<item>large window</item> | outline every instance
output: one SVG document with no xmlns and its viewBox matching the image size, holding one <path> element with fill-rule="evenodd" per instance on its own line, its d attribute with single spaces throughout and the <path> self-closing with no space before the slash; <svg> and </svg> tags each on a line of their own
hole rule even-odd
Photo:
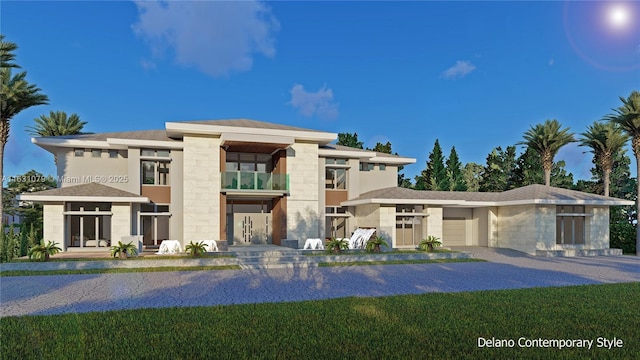
<svg viewBox="0 0 640 360">
<path fill-rule="evenodd" d="M 66 203 L 64 213 L 67 230 L 66 246 L 83 248 L 88 247 L 92 248 L 99 247 L 109 247 L 111 244 L 111 203 L 97 203 L 91 202 L 81 203 L 75 202 L 73 203 Z"/>
<path fill-rule="evenodd" d="M 576 206 L 567 205 L 563 206 L 557 206 L 556 211 L 556 243 L 560 245 L 584 245 L 585 241 L 585 234 L 586 218 L 585 207 L 578 205 Z"/>
<path fill-rule="evenodd" d="M 326 215 L 325 216 L 326 221 L 325 224 L 325 238 L 345 238 L 349 237 L 348 228 L 348 220 L 349 216 L 345 207 L 326 207 L 325 210 Z"/>
<path fill-rule="evenodd" d="M 426 215 L 423 211 L 423 205 L 398 205 L 396 208 L 396 246 L 417 246 L 422 239 L 426 238 L 427 233 L 426 220 Z"/>
<path fill-rule="evenodd" d="M 339 168 L 333 169 L 335 168 L 327 168 L 325 172 L 325 188 L 333 190 L 346 190 L 347 186 L 347 169 Z"/>
<path fill-rule="evenodd" d="M 166 150 L 141 149 L 141 182 L 145 185 L 170 185 L 170 152 Z"/>
<path fill-rule="evenodd" d="M 170 218 L 169 205 L 145 204 L 141 204 L 140 223 L 141 226 L 140 233 L 143 237 L 143 245 L 159 245 L 162 241 L 169 238 L 169 224 Z"/>
<path fill-rule="evenodd" d="M 271 167 L 272 157 L 267 154 L 241 153 L 235 153 L 229 152 L 226 156 L 226 160 L 225 169 L 227 172 L 234 171 L 251 172 L 268 173 L 272 172 L 272 165 Z"/>
</svg>

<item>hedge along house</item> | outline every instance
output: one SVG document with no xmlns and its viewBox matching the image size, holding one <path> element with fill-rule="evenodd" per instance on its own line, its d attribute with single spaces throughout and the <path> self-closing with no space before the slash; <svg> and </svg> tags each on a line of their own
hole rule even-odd
<svg viewBox="0 0 640 360">
<path fill-rule="evenodd" d="M 126 236 L 140 235 L 145 247 L 154 248 L 167 239 L 179 240 L 183 245 L 200 240 L 225 240 L 231 245 L 273 244 L 300 248 L 307 238 L 349 237 L 357 227 L 373 228 L 395 248 L 412 248 L 428 235 L 440 237 L 445 246 L 472 245 L 511 248 L 531 253 L 538 251 L 584 251 L 609 249 L 608 214 L 610 205 L 632 205 L 630 201 L 537 185 L 500 193 L 444 192 L 417 191 L 396 187 L 398 166 L 414 163 L 416 159 L 333 145 L 338 134 L 271 123 L 243 120 L 167 122 L 164 130 L 138 131 L 37 138 L 33 142 L 57 156 L 58 189 L 20 195 L 20 200 L 44 203 L 44 239 L 61 243 L 64 250 L 102 249 Z"/>
<path fill-rule="evenodd" d="M 44 239 L 61 243 L 64 251 L 85 249 L 94 250 L 105 249 L 125 236 L 141 235 L 145 247 L 156 247 L 165 239 L 179 240 L 183 245 L 200 240 L 226 240 L 231 245 L 273 244 L 300 247 L 307 238 L 347 237 L 358 224 L 351 211 L 340 204 L 364 192 L 396 185 L 398 166 L 414 163 L 415 159 L 332 145 L 338 134 L 257 121 L 242 120 L 167 122 L 165 130 L 136 131 L 35 138 L 31 141 L 57 156 L 58 189 L 20 195 L 20 200 L 44 203 Z"/>
</svg>

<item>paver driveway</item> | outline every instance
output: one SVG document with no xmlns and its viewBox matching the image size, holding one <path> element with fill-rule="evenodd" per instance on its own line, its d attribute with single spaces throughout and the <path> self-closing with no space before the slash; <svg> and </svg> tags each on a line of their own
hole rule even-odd
<svg viewBox="0 0 640 360">
<path fill-rule="evenodd" d="M 56 275 L 0 278 L 0 316 L 48 314 L 115 310 L 129 308 L 188 306 L 208 306 L 226 304 L 296 301 L 355 296 L 379 296 L 433 292 L 449 292 L 624 282 L 640 282 L 640 258 L 632 256 L 567 258 L 538 258 L 507 249 L 463 248 L 478 258 L 484 258 L 490 262 L 310 268 L 297 268 L 250 270 L 201 271 L 75 275 Z"/>
</svg>

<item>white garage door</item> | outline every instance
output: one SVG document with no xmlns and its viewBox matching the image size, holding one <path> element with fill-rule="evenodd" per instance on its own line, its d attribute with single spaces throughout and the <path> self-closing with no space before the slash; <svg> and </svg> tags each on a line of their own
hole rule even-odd
<svg viewBox="0 0 640 360">
<path fill-rule="evenodd" d="M 443 246 L 466 246 L 466 222 L 465 218 L 443 218 Z"/>
</svg>

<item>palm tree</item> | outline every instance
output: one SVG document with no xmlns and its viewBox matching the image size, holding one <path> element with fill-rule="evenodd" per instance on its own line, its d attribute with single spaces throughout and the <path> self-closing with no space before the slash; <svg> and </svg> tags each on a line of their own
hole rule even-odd
<svg viewBox="0 0 640 360">
<path fill-rule="evenodd" d="M 542 165 L 545 175 L 545 182 L 546 186 L 550 186 L 550 181 L 551 173 L 554 163 L 554 157 L 562 146 L 575 141 L 573 134 L 569 132 L 569 128 L 561 129 L 561 125 L 557 120 L 547 120 L 542 124 L 538 124 L 534 127 L 533 125 L 523 136 L 524 140 L 517 144 L 526 146 L 533 149 L 540 154 Z"/>
<path fill-rule="evenodd" d="M 50 115 L 42 115 L 38 118 L 34 118 L 35 126 L 27 126 L 28 131 L 31 135 L 44 136 L 42 137 L 50 136 L 73 135 L 82 134 L 82 130 L 86 122 L 81 121 L 78 115 L 74 113 L 69 116 L 63 111 L 50 111 Z"/>
<path fill-rule="evenodd" d="M 21 72 L 12 76 L 12 69 L 18 66 L 10 62 L 16 57 L 12 53 L 18 46 L 13 43 L 4 41 L 4 36 L 0 36 L 0 78 L 1 82 L 0 101 L 0 179 L 3 179 L 3 169 L 4 149 L 8 140 L 10 129 L 10 121 L 15 115 L 28 108 L 37 105 L 48 104 L 48 97 L 40 92 L 41 89 L 25 80 L 26 72 Z M 4 185 L 0 182 L 0 195 L 2 195 Z M 0 202 L 0 216 L 3 212 L 2 202 Z"/>
<path fill-rule="evenodd" d="M 0 68 L 19 68 L 19 66 L 11 62 L 15 60 L 15 54 L 12 52 L 17 49 L 17 45 L 15 43 L 4 41 L 4 35 L 0 34 Z"/>
<path fill-rule="evenodd" d="M 590 147 L 595 158 L 599 163 L 603 170 L 604 196 L 609 196 L 610 176 L 614 163 L 614 157 L 624 146 L 629 138 L 617 124 L 611 122 L 603 123 L 595 121 L 592 125 L 588 127 L 586 132 L 581 133 L 580 146 L 585 146 Z"/>
<path fill-rule="evenodd" d="M 606 115 L 604 119 L 616 124 L 631 138 L 631 143 L 634 154 L 636 158 L 637 168 L 637 179 L 640 179 L 640 93 L 634 89 L 628 98 L 620 97 L 622 104 L 619 108 L 613 109 L 613 113 Z M 640 257 L 640 226 L 636 226 L 636 255 Z M 640 213 L 640 197 L 637 195 L 637 213 Z M 637 194 L 640 194 L 640 181 L 638 181 Z"/>
</svg>

